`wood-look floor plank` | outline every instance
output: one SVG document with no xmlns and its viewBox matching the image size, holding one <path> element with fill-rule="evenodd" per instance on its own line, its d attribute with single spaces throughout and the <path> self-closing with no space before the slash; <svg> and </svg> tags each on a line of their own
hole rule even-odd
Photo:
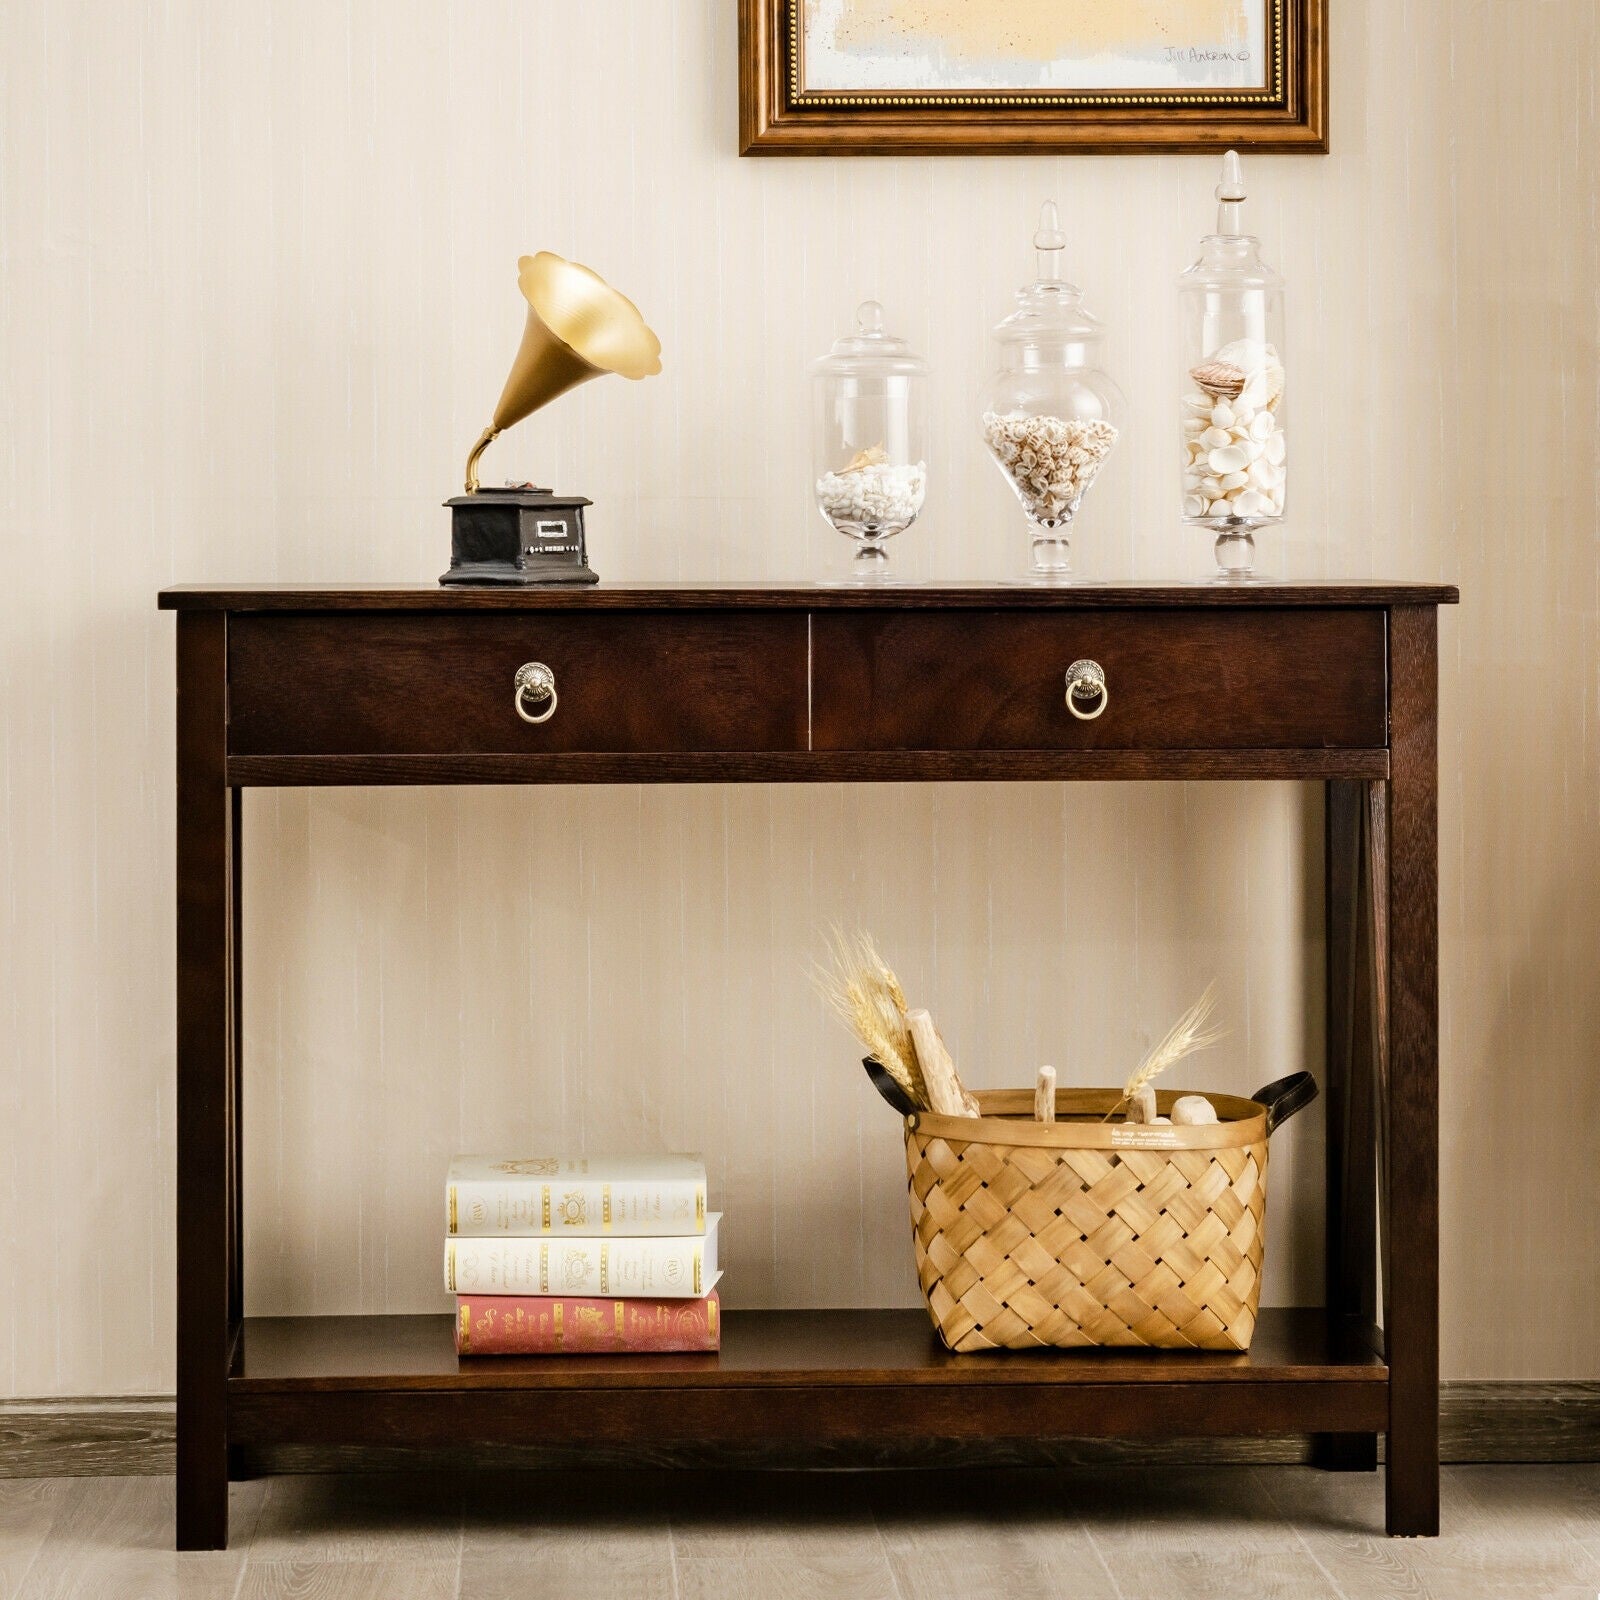
<svg viewBox="0 0 1600 1600">
<path fill-rule="evenodd" d="M 1143 1548 L 1097 1539 L 1120 1600 L 1170 1600 L 1175 1595 L 1187 1600 L 1237 1600 L 1242 1595 L 1254 1600 L 1354 1600 L 1341 1592 L 1306 1551 L 1288 1547 L 1293 1535 L 1287 1530 L 1278 1548 L 1212 1546 L 1202 1526 L 1194 1527 L 1187 1548 Z"/>
<path fill-rule="evenodd" d="M 1273 1501 L 1292 1523 L 1302 1544 L 1348 1600 L 1412 1600 L 1501 1600 L 1514 1596 L 1544 1597 L 1579 1593 L 1589 1600 L 1600 1594 L 1600 1572 L 1593 1553 L 1568 1531 L 1568 1521 L 1581 1515 L 1580 1468 L 1469 1468 L 1448 1469 L 1441 1478 L 1441 1533 L 1433 1539 L 1390 1539 L 1383 1531 L 1381 1504 L 1375 1504 L 1369 1476 L 1292 1472 L 1272 1473 L 1268 1482 Z"/>
<path fill-rule="evenodd" d="M 901 1600 L 888 1561 L 874 1539 L 863 1536 L 859 1550 L 798 1551 L 785 1555 L 725 1555 L 678 1560 L 676 1571 L 679 1600 Z"/>
<path fill-rule="evenodd" d="M 883 1560 L 882 1547 L 873 1520 L 868 1482 L 863 1474 L 806 1475 L 783 1473 L 737 1475 L 706 1474 L 699 1484 L 686 1484 L 671 1514 L 672 1538 L 678 1561 L 775 1561 L 833 1557 L 854 1561 L 866 1551 Z"/>
<path fill-rule="evenodd" d="M 1115 1589 L 1084 1527 L 1063 1499 L 1061 1473 L 1014 1469 L 980 1474 L 931 1472 L 889 1475 L 871 1482 L 871 1506 L 895 1576 L 906 1600 L 943 1595 L 1071 1595 L 1076 1600 L 1114 1600 Z"/>
<path fill-rule="evenodd" d="M 502 1549 L 491 1555 L 465 1554 L 460 1564 L 459 1600 L 526 1600 L 535 1592 L 540 1600 L 588 1600 L 599 1592 L 628 1600 L 677 1600 L 670 1545 L 662 1528 L 660 1549 L 620 1549 L 575 1538 L 568 1548 L 560 1545 L 534 1545 L 514 1554 Z"/>
<path fill-rule="evenodd" d="M 20 1594 L 24 1578 L 44 1544 L 67 1487 L 66 1480 L 33 1479 L 0 1481 L 0 1598 Z"/>
<path fill-rule="evenodd" d="M 1137 1470 L 1072 1480 L 1064 1486 L 1064 1499 L 1078 1512 L 1090 1541 L 1110 1575 L 1119 1600 L 1167 1600 L 1178 1594 L 1189 1600 L 1234 1600 L 1243 1595 L 1265 1600 L 1342 1600 L 1338 1592 L 1267 1493 L 1256 1468 L 1222 1468 L 1171 1471 Z"/>
<path fill-rule="evenodd" d="M 1119 1600 L 1110 1574 L 1085 1540 L 1085 1562 L 1072 1558 L 1058 1562 L 1021 1555 L 1009 1548 L 991 1549 L 980 1529 L 969 1528 L 965 1553 L 939 1546 L 926 1550 L 890 1551 L 889 1562 L 901 1600 L 1017 1600 Z"/>
<path fill-rule="evenodd" d="M 361 1476 L 329 1475 L 286 1476 L 267 1480 L 266 1498 L 249 1547 L 253 1562 L 455 1562 L 460 1551 L 460 1481 L 452 1474 L 398 1473 Z"/>
<path fill-rule="evenodd" d="M 456 1561 L 270 1561 L 248 1562 L 236 1600 L 454 1600 L 457 1587 Z M 529 1573 L 523 1572 L 523 1594 L 531 1593 Z"/>
<path fill-rule="evenodd" d="M 653 1559 L 670 1565 L 669 1517 L 675 1496 L 686 1491 L 674 1483 L 672 1474 L 636 1473 L 626 1477 L 626 1492 L 617 1492 L 612 1476 L 588 1473 L 522 1472 L 501 1474 L 470 1473 L 462 1479 L 462 1551 L 489 1561 L 520 1559 L 542 1563 L 551 1558 L 586 1560 L 594 1569 L 607 1569 L 615 1563 Z"/>
<path fill-rule="evenodd" d="M 228 1551 L 179 1553 L 173 1549 L 174 1490 L 171 1478 L 134 1477 L 59 1480 L 64 1486 L 47 1536 L 18 1590 L 19 1600 L 79 1600 L 87 1595 L 119 1600 L 233 1600 L 245 1562 L 244 1546 L 255 1523 L 261 1495 L 259 1484 L 237 1485 L 233 1503 L 241 1537 Z"/>
</svg>

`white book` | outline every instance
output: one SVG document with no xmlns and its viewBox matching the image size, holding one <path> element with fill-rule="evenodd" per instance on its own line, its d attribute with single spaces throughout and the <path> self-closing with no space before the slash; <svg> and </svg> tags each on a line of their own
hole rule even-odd
<svg viewBox="0 0 1600 1600">
<path fill-rule="evenodd" d="M 476 1237 L 528 1237 L 687 1236 L 705 1232 L 706 1180 L 704 1163 L 697 1154 L 662 1154 L 647 1156 L 619 1156 L 510 1158 L 475 1155 L 456 1156 L 451 1163 L 446 1186 L 447 1235 Z"/>
<path fill-rule="evenodd" d="M 449 1238 L 445 1244 L 445 1287 L 455 1294 L 637 1298 L 698 1298 L 711 1290 L 719 1276 L 716 1246 L 719 1214 L 709 1216 L 704 1234 L 684 1237 L 630 1238 Z"/>
</svg>

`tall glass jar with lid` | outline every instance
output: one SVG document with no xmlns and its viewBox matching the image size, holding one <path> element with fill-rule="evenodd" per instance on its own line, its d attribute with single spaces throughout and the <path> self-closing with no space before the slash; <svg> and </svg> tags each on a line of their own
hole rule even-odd
<svg viewBox="0 0 1600 1600">
<path fill-rule="evenodd" d="M 827 355 L 812 363 L 814 493 L 819 510 L 828 524 L 855 542 L 856 551 L 846 583 L 891 582 L 887 541 L 910 526 L 922 509 L 926 488 L 925 363 L 899 338 L 885 331 L 883 306 L 869 299 L 857 307 L 855 331 L 835 341 Z"/>
<path fill-rule="evenodd" d="M 1071 580 L 1071 533 L 1083 499 L 1116 443 L 1125 401 L 1114 380 L 1098 365 L 1104 326 L 1083 307 L 1081 290 L 1063 277 L 1064 237 L 1054 203 L 1046 202 L 1034 238 L 1036 279 L 1016 292 L 1016 309 L 994 329 L 1001 365 L 985 389 L 981 426 L 984 442 L 1025 514 L 1033 548 L 1028 580 L 1047 583 Z"/>
<path fill-rule="evenodd" d="M 1285 430 L 1284 287 L 1282 278 L 1261 260 L 1259 239 L 1243 231 L 1242 209 L 1246 194 L 1239 155 L 1228 152 L 1216 194 L 1219 210 L 1216 232 L 1202 239 L 1200 257 L 1180 278 L 1184 373 L 1180 419 L 1183 513 L 1186 523 L 1214 532 L 1218 578 L 1247 581 L 1255 572 L 1255 530 L 1281 523 L 1286 506 L 1287 446 Z"/>
</svg>

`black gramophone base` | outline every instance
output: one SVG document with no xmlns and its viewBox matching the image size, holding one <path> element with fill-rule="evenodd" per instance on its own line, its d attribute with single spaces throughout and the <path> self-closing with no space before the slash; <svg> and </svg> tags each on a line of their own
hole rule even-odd
<svg viewBox="0 0 1600 1600">
<path fill-rule="evenodd" d="M 530 563 L 522 568 L 509 568 L 499 563 L 469 563 L 452 567 L 437 580 L 444 586 L 582 586 L 599 583 L 599 575 L 586 566 L 575 569 L 569 566 L 558 569 Z"/>
<path fill-rule="evenodd" d="M 452 512 L 452 554 L 450 568 L 438 581 L 447 586 L 587 585 L 599 582 L 586 560 L 583 508 L 593 503 L 584 497 L 557 497 L 547 490 L 530 489 L 484 489 L 446 501 Z"/>
</svg>

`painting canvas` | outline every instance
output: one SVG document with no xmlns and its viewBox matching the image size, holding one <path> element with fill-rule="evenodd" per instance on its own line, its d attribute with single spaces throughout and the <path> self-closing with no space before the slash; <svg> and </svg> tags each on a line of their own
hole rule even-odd
<svg viewBox="0 0 1600 1600">
<path fill-rule="evenodd" d="M 1231 145 L 1273 150 L 1326 150 L 1328 0 L 740 0 L 740 100 L 742 153 L 827 155 L 888 153 L 1210 150 Z"/>
<path fill-rule="evenodd" d="M 804 91 L 950 92 L 1215 88 L 1266 89 L 1268 0 L 919 0 L 803 0 L 799 43 L 800 79 Z"/>
</svg>

